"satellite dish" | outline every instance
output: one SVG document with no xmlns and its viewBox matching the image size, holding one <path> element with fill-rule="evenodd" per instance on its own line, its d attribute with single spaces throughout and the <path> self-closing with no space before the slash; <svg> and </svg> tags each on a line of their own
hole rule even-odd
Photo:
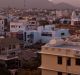
<svg viewBox="0 0 80 75">
<path fill-rule="evenodd" d="M 63 39 L 54 39 L 50 41 L 49 44 L 54 46 L 55 45 L 60 45 L 65 43 Z"/>
</svg>

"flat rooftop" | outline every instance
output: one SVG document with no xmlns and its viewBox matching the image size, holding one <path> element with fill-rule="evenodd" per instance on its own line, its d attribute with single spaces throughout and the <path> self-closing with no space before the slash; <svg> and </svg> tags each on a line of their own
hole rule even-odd
<svg viewBox="0 0 80 75">
<path fill-rule="evenodd" d="M 78 51 L 80 51 L 80 46 L 76 45 L 71 45 L 65 44 L 67 45 L 62 45 L 52 46 L 55 48 L 59 48 L 70 49 Z"/>
<path fill-rule="evenodd" d="M 64 42 L 61 44 L 51 44 L 49 43 L 45 45 L 45 47 L 58 48 L 65 49 L 69 49 L 73 50 L 80 51 L 80 42 L 75 42 L 67 41 L 69 42 Z M 59 43 L 60 43 L 60 42 L 59 41 Z"/>
</svg>

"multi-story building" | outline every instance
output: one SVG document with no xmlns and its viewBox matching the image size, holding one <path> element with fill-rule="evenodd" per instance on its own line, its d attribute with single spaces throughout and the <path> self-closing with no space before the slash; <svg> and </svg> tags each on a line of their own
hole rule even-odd
<svg viewBox="0 0 80 75">
<path fill-rule="evenodd" d="M 41 32 L 41 39 L 42 43 L 48 43 L 51 39 L 58 38 L 65 38 L 70 36 L 69 30 L 67 29 L 56 29 L 54 25 L 47 25 L 49 26 L 45 26 Z"/>
<path fill-rule="evenodd" d="M 49 42 L 49 43 L 44 46 L 42 46 L 42 49 L 40 53 L 41 53 L 41 55 L 42 59 L 41 57 L 42 64 L 40 68 L 42 69 L 42 75 L 80 75 L 80 40 L 78 39 L 79 40 L 73 39 L 75 40 L 71 39 L 71 40 L 66 39 L 68 40 L 63 39 L 65 40 L 59 39 L 55 39 Z"/>
<path fill-rule="evenodd" d="M 48 25 L 46 26 L 40 26 L 36 29 L 38 30 L 27 30 L 23 32 L 23 40 L 26 44 L 27 45 L 32 45 L 39 42 L 46 43 L 48 43 L 51 39 L 56 38 L 65 38 L 70 36 L 69 30 L 67 29 L 56 29 L 54 25 Z"/>
<path fill-rule="evenodd" d="M 4 24 L 4 19 L 0 19 L 0 35 L 3 35 L 4 33 L 4 26 L 5 22 Z"/>
<path fill-rule="evenodd" d="M 16 32 L 28 30 L 36 30 L 38 25 L 39 25 L 37 21 L 33 20 L 25 21 L 27 20 L 19 20 L 11 22 L 10 23 L 10 32 Z"/>
<path fill-rule="evenodd" d="M 71 17 L 71 25 L 80 25 L 80 11 L 73 11 Z"/>
<path fill-rule="evenodd" d="M 2 61 L 6 63 L 4 64 L 6 64 L 8 68 L 12 68 L 17 66 L 17 62 L 19 57 L 18 56 L 18 55 L 20 52 L 21 51 L 20 46 L 20 41 L 18 39 L 14 38 L 0 38 L 0 63 Z"/>
<path fill-rule="evenodd" d="M 14 33 L 25 30 L 26 26 L 27 25 L 23 22 L 11 22 L 10 25 L 10 32 L 14 32 Z"/>
<path fill-rule="evenodd" d="M 29 46 L 39 42 L 41 38 L 41 35 L 38 31 L 34 30 L 27 30 L 29 31 L 25 31 L 23 34 L 23 40 L 25 44 L 25 45 Z"/>
</svg>

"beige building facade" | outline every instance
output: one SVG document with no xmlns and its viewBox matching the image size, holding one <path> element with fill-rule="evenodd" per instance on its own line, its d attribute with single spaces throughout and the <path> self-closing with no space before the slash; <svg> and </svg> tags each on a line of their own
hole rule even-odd
<svg viewBox="0 0 80 75">
<path fill-rule="evenodd" d="M 42 49 L 40 53 L 41 53 L 42 60 L 41 58 L 42 63 L 40 67 L 42 70 L 42 75 L 80 75 L 80 42 L 69 41 L 69 39 L 67 42 L 62 40 L 58 41 L 60 40 L 54 40 L 51 42 L 42 47 Z M 53 43 L 52 42 L 55 42 L 55 44 Z"/>
</svg>

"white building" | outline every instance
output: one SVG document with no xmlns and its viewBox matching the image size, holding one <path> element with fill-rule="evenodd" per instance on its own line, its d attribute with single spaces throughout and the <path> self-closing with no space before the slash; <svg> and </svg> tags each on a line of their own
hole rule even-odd
<svg viewBox="0 0 80 75">
<path fill-rule="evenodd" d="M 64 15 L 63 14 L 61 10 L 56 10 L 56 17 L 60 18 Z"/>
<path fill-rule="evenodd" d="M 60 23 L 63 24 L 70 24 L 71 23 L 71 19 L 67 19 L 64 18 L 60 19 Z"/>
<path fill-rule="evenodd" d="M 26 30 L 36 30 L 39 25 L 39 23 L 37 21 L 33 20 L 29 20 L 28 22 L 27 20 L 27 25 Z"/>
<path fill-rule="evenodd" d="M 44 30 L 41 34 L 41 41 L 44 43 L 48 43 L 51 39 L 56 38 L 65 38 L 70 36 L 69 31 L 68 29 L 59 29 L 55 30 Z"/>
<path fill-rule="evenodd" d="M 17 20 L 19 21 L 11 22 L 10 23 L 10 32 L 16 32 L 28 30 L 36 30 L 38 25 L 39 24 L 35 21 L 31 21 L 21 20 Z"/>
<path fill-rule="evenodd" d="M 71 21 L 71 25 L 80 25 L 80 13 L 78 11 L 78 13 L 75 11 L 72 12 Z"/>
<path fill-rule="evenodd" d="M 24 39 L 25 44 L 26 42 L 26 45 L 32 45 L 38 42 L 47 43 L 52 39 L 55 38 L 65 38 L 69 36 L 70 36 L 69 31 L 68 29 L 55 29 L 55 26 L 53 25 L 48 25 L 44 27 L 44 26 L 37 27 L 39 28 L 36 30 L 30 30 L 32 31 L 28 30 L 24 31 L 23 37 Z"/>
<path fill-rule="evenodd" d="M 38 27 L 38 33 L 39 31 L 41 35 L 41 39 L 42 43 L 48 43 L 51 39 L 56 38 L 65 38 L 69 36 L 70 36 L 69 30 L 67 29 L 57 29 L 56 30 L 55 25 L 48 25 L 46 26 L 42 26 Z"/>
<path fill-rule="evenodd" d="M 41 37 L 40 33 L 38 31 L 34 30 L 27 30 L 29 31 L 25 31 L 23 34 L 23 39 L 25 43 L 25 45 L 29 45 L 27 46 L 32 45 L 40 41 Z"/>
<path fill-rule="evenodd" d="M 23 22 L 11 22 L 10 25 L 10 32 L 16 32 L 25 30 L 26 26 L 27 25 Z"/>
</svg>

